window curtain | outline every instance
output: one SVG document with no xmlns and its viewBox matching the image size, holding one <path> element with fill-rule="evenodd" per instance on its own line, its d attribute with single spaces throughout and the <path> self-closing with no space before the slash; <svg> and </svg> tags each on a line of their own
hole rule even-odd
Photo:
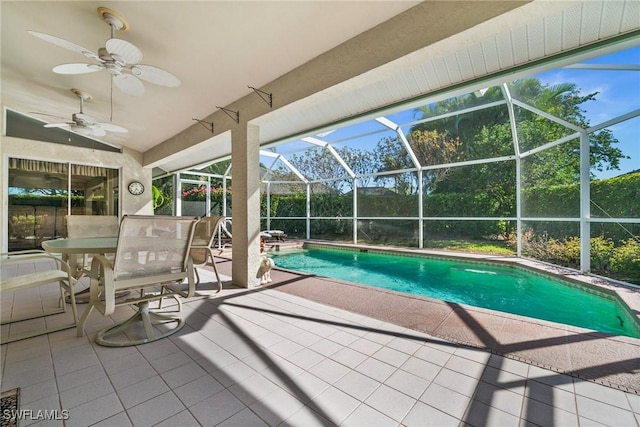
<svg viewBox="0 0 640 427">
<path fill-rule="evenodd" d="M 56 174 L 66 174 L 67 163 L 57 163 L 45 161 L 25 159 L 9 158 L 9 168 L 23 171 Z M 108 176 L 108 168 L 94 166 L 71 164 L 71 175 L 81 176 L 100 177 Z"/>
</svg>

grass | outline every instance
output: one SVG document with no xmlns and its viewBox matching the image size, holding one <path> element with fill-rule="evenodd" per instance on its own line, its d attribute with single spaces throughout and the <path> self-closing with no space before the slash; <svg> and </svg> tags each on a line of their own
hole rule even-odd
<svg viewBox="0 0 640 427">
<path fill-rule="evenodd" d="M 465 252 L 487 254 L 511 256 L 515 255 L 516 251 L 510 248 L 506 247 L 505 243 L 500 241 L 472 240 L 425 240 L 424 245 L 425 249 L 438 249 Z"/>
<path fill-rule="evenodd" d="M 504 241 L 496 240 L 476 240 L 454 239 L 430 239 L 424 241 L 424 249 L 430 249 L 447 250 L 461 252 L 507 256 L 516 256 L 516 250 L 508 247 Z M 362 239 L 357 243 L 380 245 L 388 245 L 401 246 L 411 248 L 417 247 L 416 241 L 388 240 L 381 241 Z"/>
</svg>

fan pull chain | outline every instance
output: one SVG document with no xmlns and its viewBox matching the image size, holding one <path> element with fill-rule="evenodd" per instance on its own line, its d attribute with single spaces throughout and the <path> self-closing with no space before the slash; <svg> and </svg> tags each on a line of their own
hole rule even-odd
<svg viewBox="0 0 640 427">
<path fill-rule="evenodd" d="M 113 122 L 113 77 L 110 77 L 110 117 L 109 121 L 112 122 Z"/>
<path fill-rule="evenodd" d="M 110 76 L 110 116 L 109 121 L 113 123 L 113 76 Z M 111 36 L 111 39 L 115 38 L 114 37 L 114 25 L 110 24 L 109 24 Z"/>
</svg>

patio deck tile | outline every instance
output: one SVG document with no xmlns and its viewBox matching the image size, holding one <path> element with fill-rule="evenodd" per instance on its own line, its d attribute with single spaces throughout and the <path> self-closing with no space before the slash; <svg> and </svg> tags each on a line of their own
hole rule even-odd
<svg viewBox="0 0 640 427">
<path fill-rule="evenodd" d="M 364 403 L 389 416 L 395 420 L 401 422 L 418 400 L 410 396 L 384 384 L 383 384 L 364 400 Z"/>
<path fill-rule="evenodd" d="M 161 378 L 156 376 L 137 383 L 120 390 L 117 393 L 126 410 L 162 394 L 170 390 L 166 383 Z"/>
<path fill-rule="evenodd" d="M 173 389 L 174 392 L 186 407 L 189 407 L 198 403 L 216 394 L 224 389 L 223 386 L 209 375 L 205 375 L 195 380 Z"/>
<path fill-rule="evenodd" d="M 106 377 L 104 377 L 99 379 L 65 391 L 60 393 L 60 400 L 63 408 L 73 408 L 82 404 L 114 392 L 112 385 Z"/>
<path fill-rule="evenodd" d="M 421 402 L 417 402 L 407 415 L 403 421 L 403 426 L 423 426 L 426 420 L 427 420 L 434 425 L 445 427 L 456 427 L 460 425 L 460 419 L 450 415 L 431 406 Z"/>
<path fill-rule="evenodd" d="M 96 330 L 130 314 L 129 310 L 118 311 L 112 318 L 93 314 L 89 336 L 77 338 L 73 329 L 2 345 L 2 390 L 21 386 L 21 409 L 70 410 L 65 426 L 222 425 L 262 426 L 266 425 L 423 426 L 426 420 L 435 425 L 474 426 L 497 425 L 640 425 L 640 378 L 636 366 L 640 340 L 601 336 L 497 313 L 417 299 L 397 298 L 393 293 L 364 289 L 374 295 L 364 296 L 361 286 L 349 296 L 352 286 L 286 272 L 273 272 L 274 284 L 253 290 L 235 288 L 229 283 L 230 263 L 219 264 L 224 281 L 224 291 L 184 303 L 187 326 L 171 337 L 152 344 L 123 348 L 104 348 L 94 343 Z M 355 297 L 361 298 L 359 306 L 353 303 Z"/>
<path fill-rule="evenodd" d="M 184 410 L 184 406 L 172 391 L 168 391 L 129 409 L 126 410 L 134 426 L 152 426 Z"/>
<path fill-rule="evenodd" d="M 431 383 L 419 399 L 419 401 L 428 405 L 432 408 L 431 411 L 437 409 L 457 419 L 462 419 L 465 412 L 472 398 L 451 389 L 435 383 Z M 427 408 L 420 408 L 422 409 L 416 409 L 420 412 L 424 412 Z"/>
</svg>

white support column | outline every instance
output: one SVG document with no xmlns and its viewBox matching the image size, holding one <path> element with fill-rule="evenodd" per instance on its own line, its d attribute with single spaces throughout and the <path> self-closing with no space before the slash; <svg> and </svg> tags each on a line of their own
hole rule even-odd
<svg viewBox="0 0 640 427">
<path fill-rule="evenodd" d="M 227 191 L 227 179 L 226 174 L 223 178 L 222 183 L 223 190 L 222 199 L 222 211 L 221 215 L 226 217 L 227 213 L 227 197 L 226 199 Z"/>
<path fill-rule="evenodd" d="M 357 221 L 358 213 L 358 208 L 357 210 L 358 204 L 357 199 L 358 189 L 357 180 L 355 177 L 353 180 L 353 194 L 352 192 L 353 197 L 352 201 L 353 217 L 352 225 L 353 235 L 353 243 L 357 245 L 358 233 Z"/>
<path fill-rule="evenodd" d="M 306 184 L 306 239 L 310 239 L 310 218 L 311 214 L 310 201 L 311 192 L 310 185 L 311 185 L 308 181 Z"/>
<path fill-rule="evenodd" d="M 267 209 L 266 216 L 266 220 L 267 230 L 271 230 L 271 219 L 270 210 L 271 206 L 270 191 L 271 182 L 267 180 L 266 187 L 266 211 Z"/>
<path fill-rule="evenodd" d="M 423 248 L 423 226 L 424 222 L 423 217 L 423 183 L 422 178 L 423 170 L 421 169 L 421 165 L 404 133 L 400 126 L 385 117 L 380 117 L 375 120 L 383 125 L 395 131 L 408 154 L 414 167 L 417 168 L 417 174 L 418 200 L 419 204 L 418 208 L 419 228 L 419 248 Z"/>
<path fill-rule="evenodd" d="M 249 288 L 258 287 L 259 281 L 256 275 L 259 266 L 260 252 L 259 242 L 260 222 L 260 179 L 259 156 L 259 127 L 249 124 L 239 126 L 232 131 L 233 191 L 232 196 L 233 214 L 232 281 L 234 285 Z"/>
<path fill-rule="evenodd" d="M 67 189 L 71 189 L 72 176 L 71 175 L 71 164 L 69 161 L 67 164 Z M 67 198 L 67 215 L 71 215 L 72 193 L 72 191 L 68 191 Z"/>
<path fill-rule="evenodd" d="M 181 178 L 180 173 L 176 173 L 173 177 L 173 185 L 174 199 L 173 214 L 176 216 L 181 216 L 182 214 L 181 183 Z"/>
<path fill-rule="evenodd" d="M 230 174 L 232 165 L 230 164 L 227 168 L 223 176 L 223 196 L 222 201 L 223 199 L 222 210 L 222 216 L 227 216 L 227 184 L 228 178 Z"/>
<path fill-rule="evenodd" d="M 205 216 L 210 216 L 211 212 L 211 176 L 207 177 L 206 189 L 205 208 Z"/>
<path fill-rule="evenodd" d="M 585 132 L 581 132 L 580 139 L 580 243 L 580 271 L 586 273 L 590 271 L 590 192 L 590 150 L 589 135 Z"/>
<path fill-rule="evenodd" d="M 515 158 L 516 198 L 516 214 L 517 236 L 517 256 L 522 258 L 522 240 L 523 236 L 522 223 L 522 208 L 521 163 L 522 159 L 519 147 L 519 142 L 513 105 L 513 101 L 506 83 L 503 83 L 501 89 L 506 100 L 514 149 Z"/>
<path fill-rule="evenodd" d="M 417 173 L 418 185 L 418 199 L 419 207 L 418 205 L 419 229 L 419 247 L 420 249 L 424 248 L 424 236 L 423 238 L 424 233 L 423 204 L 423 194 L 424 190 L 423 181 L 423 170 L 419 169 Z"/>
<path fill-rule="evenodd" d="M 516 168 L 515 172 L 516 176 L 516 206 L 517 246 L 517 256 L 522 258 L 523 240 L 522 215 L 522 203 L 521 166 L 522 161 L 520 156 L 518 155 L 515 160 L 516 164 Z"/>
</svg>

